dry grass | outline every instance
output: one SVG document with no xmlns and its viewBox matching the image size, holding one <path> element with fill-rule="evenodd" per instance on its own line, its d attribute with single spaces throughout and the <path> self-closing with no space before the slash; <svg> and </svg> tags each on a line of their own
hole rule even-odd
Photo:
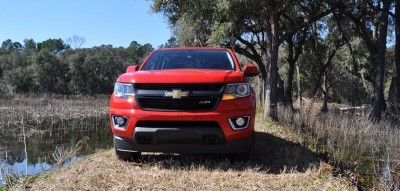
<svg viewBox="0 0 400 191">
<path fill-rule="evenodd" d="M 312 150 L 319 153 L 325 153 L 337 169 L 339 174 L 353 177 L 354 181 L 360 186 L 370 189 L 387 190 L 394 189 L 395 185 L 399 185 L 400 179 L 400 140 L 400 124 L 388 121 L 382 121 L 379 123 L 374 123 L 368 120 L 368 109 L 362 108 L 354 110 L 341 111 L 337 105 L 331 105 L 331 111 L 324 113 L 319 112 L 321 104 L 317 103 L 309 102 L 302 108 L 301 113 L 282 108 L 281 107 L 279 115 L 281 124 L 295 132 L 299 135 L 300 142 Z M 391 175 L 382 176 L 383 166 L 389 167 L 386 173 Z M 388 184 L 384 183 L 388 180 Z"/>
<path fill-rule="evenodd" d="M 86 160 L 73 164 L 69 167 L 42 175 L 32 184 L 27 187 L 31 190 L 354 190 L 345 179 L 336 178 L 332 176 L 332 168 L 329 164 L 321 163 L 314 153 L 295 142 L 297 136 L 286 129 L 275 125 L 269 125 L 265 122 L 257 122 L 255 158 L 252 162 L 244 162 L 228 160 L 224 156 L 188 155 L 145 154 L 139 163 L 125 162 L 117 159 L 113 149 L 99 152 L 91 156 Z"/>
<path fill-rule="evenodd" d="M 222 169 L 208 169 L 202 166 L 192 166 L 187 169 L 181 169 L 180 165 L 175 168 L 165 168 L 164 165 L 156 163 L 134 163 L 119 161 L 112 150 L 96 153 L 88 159 L 82 162 L 74 164 L 67 168 L 47 175 L 41 178 L 32 186 L 31 190 L 330 190 L 334 189 L 341 190 L 347 190 L 352 189 L 339 180 L 331 177 L 333 176 L 320 177 L 317 170 L 309 170 L 303 173 L 289 172 L 278 174 L 273 174 L 258 172 L 257 169 L 248 169 L 240 171 L 230 169 L 226 170 Z"/>
<path fill-rule="evenodd" d="M 52 123 L 65 120 L 82 118 L 82 119 L 93 116 L 100 116 L 108 113 L 108 100 L 105 96 L 95 97 L 74 97 L 60 96 L 38 95 L 34 96 L 30 95 L 15 95 L 17 96 L 6 98 L 4 97 L 0 98 L 0 130 L 3 128 L 12 128 L 24 124 L 30 126 L 36 126 L 45 122 L 47 126 Z"/>
</svg>

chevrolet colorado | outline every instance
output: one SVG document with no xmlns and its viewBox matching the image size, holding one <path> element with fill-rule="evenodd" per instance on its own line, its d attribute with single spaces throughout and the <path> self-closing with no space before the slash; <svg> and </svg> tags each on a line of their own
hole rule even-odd
<svg viewBox="0 0 400 191">
<path fill-rule="evenodd" d="M 141 66 L 129 66 L 126 72 L 120 76 L 115 84 L 114 91 L 110 99 L 110 123 L 113 134 L 116 153 L 119 158 L 124 160 L 137 159 L 144 152 L 189 153 L 245 153 L 252 149 L 256 106 L 256 95 L 245 78 L 258 75 L 258 68 L 251 64 L 246 65 L 242 70 L 233 51 L 228 48 L 168 48 L 155 50 L 148 55 Z"/>
</svg>

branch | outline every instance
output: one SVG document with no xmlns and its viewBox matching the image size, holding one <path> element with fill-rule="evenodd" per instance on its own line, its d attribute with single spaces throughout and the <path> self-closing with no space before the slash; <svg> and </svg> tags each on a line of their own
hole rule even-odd
<svg viewBox="0 0 400 191">
<path fill-rule="evenodd" d="M 235 46 L 235 49 L 238 53 L 243 55 L 247 57 L 256 62 L 256 63 L 260 69 L 261 74 L 263 78 L 266 77 L 266 72 L 264 67 L 265 67 L 262 61 L 261 55 L 260 55 L 252 44 L 245 40 L 240 36 L 236 36 L 236 39 L 241 43 L 245 45 L 245 48 L 240 47 L 239 45 Z"/>
<path fill-rule="evenodd" d="M 319 14 L 312 16 L 311 17 L 306 19 L 307 20 L 299 25 L 292 27 L 292 29 L 291 30 L 287 30 L 289 31 L 280 37 L 278 44 L 281 44 L 283 41 L 291 36 L 296 33 L 303 28 L 304 28 L 317 21 L 323 17 L 328 15 L 329 14 L 333 11 L 333 8 L 331 8 Z"/>
<path fill-rule="evenodd" d="M 373 42 L 372 42 L 373 40 L 369 35 L 367 31 L 366 32 L 366 28 L 359 19 L 357 19 L 355 15 L 348 11 L 344 11 L 343 14 L 349 18 L 356 26 L 356 30 L 360 36 L 364 41 L 368 49 L 371 53 L 374 52 L 375 52 L 375 46 Z"/>
</svg>

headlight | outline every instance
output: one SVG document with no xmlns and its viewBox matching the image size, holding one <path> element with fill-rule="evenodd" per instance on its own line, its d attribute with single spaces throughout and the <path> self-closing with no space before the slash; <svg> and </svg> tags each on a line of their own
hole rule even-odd
<svg viewBox="0 0 400 191">
<path fill-rule="evenodd" d="M 243 97 L 249 96 L 250 94 L 250 85 L 247 83 L 236 83 L 234 84 L 228 84 L 225 90 L 222 100 L 229 100 L 238 98 Z"/>
<path fill-rule="evenodd" d="M 121 97 L 128 98 L 128 96 L 132 96 L 134 95 L 134 91 L 133 86 L 132 84 L 119 83 L 115 83 L 114 90 L 114 95 L 117 97 Z"/>
</svg>

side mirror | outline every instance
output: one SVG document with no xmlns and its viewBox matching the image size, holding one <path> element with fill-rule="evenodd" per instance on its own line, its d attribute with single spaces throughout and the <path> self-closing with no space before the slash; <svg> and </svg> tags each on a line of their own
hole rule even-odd
<svg viewBox="0 0 400 191">
<path fill-rule="evenodd" d="M 136 66 L 130 66 L 126 69 L 126 73 L 133 73 L 137 71 L 138 71 L 138 66 L 134 65 Z"/>
<path fill-rule="evenodd" d="M 246 64 L 244 68 L 244 75 L 247 77 L 257 76 L 259 72 L 257 66 L 256 66 L 252 64 Z"/>
</svg>

